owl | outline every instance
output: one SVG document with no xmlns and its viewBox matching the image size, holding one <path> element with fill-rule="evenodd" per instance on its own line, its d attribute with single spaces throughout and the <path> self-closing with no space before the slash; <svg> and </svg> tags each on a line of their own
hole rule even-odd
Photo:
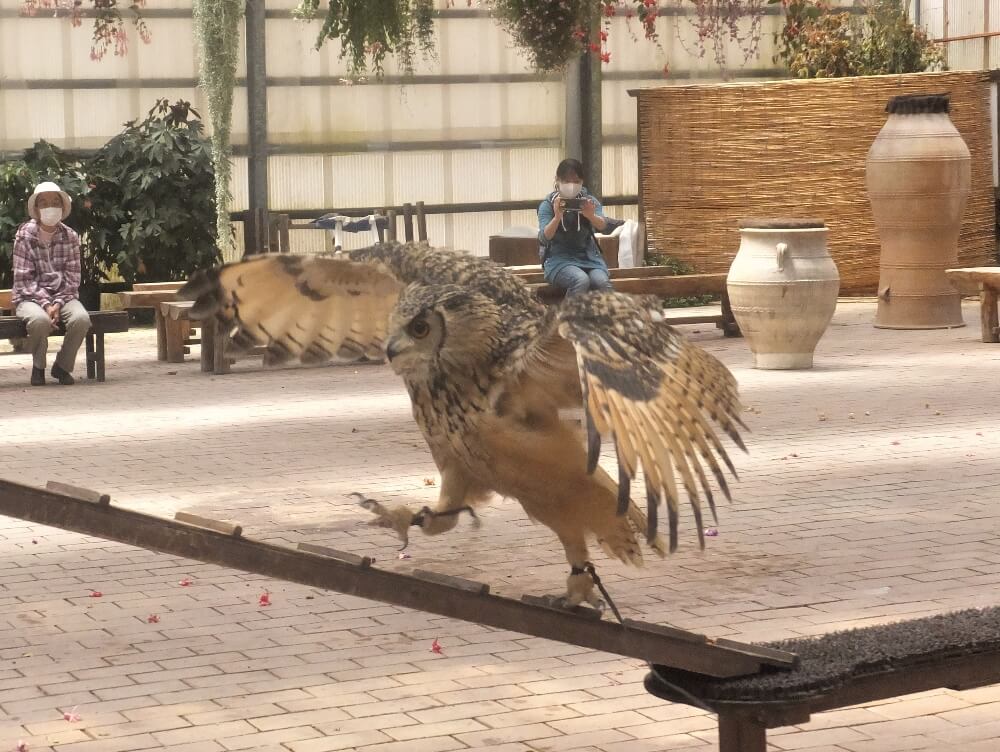
<svg viewBox="0 0 1000 752">
<path fill-rule="evenodd" d="M 431 536 L 455 529 L 461 512 L 472 513 L 496 495 L 517 500 L 530 519 L 549 527 L 563 546 L 570 569 L 561 606 L 601 606 L 587 542 L 594 539 L 606 553 L 630 565 L 642 565 L 644 545 L 660 557 L 677 548 L 681 486 L 692 508 L 700 542 L 704 547 L 702 501 L 715 513 L 712 478 L 725 497 L 731 497 L 723 468 L 736 472 L 719 435 L 724 434 L 743 450 L 741 408 L 735 379 L 723 364 L 664 322 L 657 298 L 599 291 L 569 298 L 557 305 L 543 307 L 529 287 L 503 267 L 469 254 L 417 244 L 386 243 L 334 256 L 264 255 L 196 273 L 178 295 L 194 301 L 191 318 L 218 317 L 237 347 L 265 346 L 265 362 L 384 358 L 405 383 L 414 415 L 442 479 L 435 508 L 392 507 L 361 497 L 374 523 L 394 530 L 405 544 L 412 526 Z M 612 439 L 617 460 L 617 479 L 598 465 L 603 437 Z M 631 487 L 641 468 L 645 494 L 645 511 L 631 499 Z M 668 541 L 658 533 L 660 505 L 666 509 Z"/>
</svg>

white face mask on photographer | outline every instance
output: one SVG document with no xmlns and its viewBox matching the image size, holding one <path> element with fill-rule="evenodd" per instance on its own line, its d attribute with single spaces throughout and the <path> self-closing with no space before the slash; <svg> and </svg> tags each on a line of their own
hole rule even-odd
<svg viewBox="0 0 1000 752">
<path fill-rule="evenodd" d="M 58 224 L 62 218 L 63 209 L 59 207 L 53 207 L 49 208 L 43 208 L 38 211 L 41 223 L 47 227 L 52 227 Z"/>
<path fill-rule="evenodd" d="M 560 195 L 564 198 L 574 198 L 578 196 L 582 189 L 582 183 L 575 183 L 559 182 L 558 186 Z"/>
</svg>

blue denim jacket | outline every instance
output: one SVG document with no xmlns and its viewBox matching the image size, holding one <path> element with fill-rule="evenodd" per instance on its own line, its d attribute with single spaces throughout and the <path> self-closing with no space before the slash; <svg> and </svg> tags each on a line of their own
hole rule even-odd
<svg viewBox="0 0 1000 752">
<path fill-rule="evenodd" d="M 544 237 L 544 229 L 555 215 L 552 203 L 559 193 L 555 191 L 545 198 L 538 207 L 539 235 L 539 242 L 544 251 L 543 268 L 545 279 L 550 282 L 565 266 L 575 266 L 582 269 L 602 269 L 607 271 L 607 265 L 596 242 L 592 225 L 580 212 L 568 211 L 564 213 L 562 223 L 551 240 Z M 596 215 L 604 217 L 602 204 L 584 188 L 579 197 L 593 199 L 596 204 Z"/>
</svg>

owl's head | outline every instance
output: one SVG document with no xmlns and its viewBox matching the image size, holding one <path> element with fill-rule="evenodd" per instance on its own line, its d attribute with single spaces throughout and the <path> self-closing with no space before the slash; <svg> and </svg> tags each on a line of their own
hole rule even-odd
<svg viewBox="0 0 1000 752">
<path fill-rule="evenodd" d="M 487 362 L 495 347 L 500 328 L 500 309 L 490 298 L 469 289 L 452 285 L 433 285 L 412 284 L 404 289 L 390 318 L 386 354 L 394 371 L 403 376 L 420 379 L 456 368 L 466 372 Z"/>
</svg>

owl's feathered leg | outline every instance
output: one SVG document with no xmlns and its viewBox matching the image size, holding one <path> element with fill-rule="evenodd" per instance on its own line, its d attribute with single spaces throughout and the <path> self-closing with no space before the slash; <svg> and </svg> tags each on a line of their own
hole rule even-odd
<svg viewBox="0 0 1000 752">
<path fill-rule="evenodd" d="M 605 606 L 604 602 L 595 591 L 595 583 L 591 575 L 586 571 L 586 567 L 589 563 L 589 552 L 584 536 L 569 538 L 561 535 L 560 539 L 563 543 L 567 558 L 571 566 L 571 572 L 567 579 L 567 592 L 562 598 L 558 599 L 559 605 L 568 608 L 573 608 L 585 602 L 602 612 Z"/>
</svg>

